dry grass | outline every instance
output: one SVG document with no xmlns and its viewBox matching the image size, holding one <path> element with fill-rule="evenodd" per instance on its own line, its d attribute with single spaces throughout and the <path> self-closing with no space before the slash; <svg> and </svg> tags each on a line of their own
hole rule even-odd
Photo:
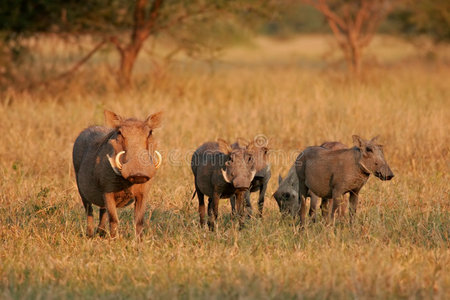
<svg viewBox="0 0 450 300">
<path fill-rule="evenodd" d="M 279 298 L 425 298 L 448 299 L 450 295 L 449 251 L 450 209 L 449 195 L 450 91 L 446 79 L 450 77 L 448 64 L 436 62 L 427 64 L 413 59 L 410 53 L 400 57 L 402 43 L 397 41 L 380 50 L 379 60 L 397 58 L 389 67 L 371 69 L 362 83 L 350 83 L 336 71 L 322 71 L 320 60 L 327 51 L 319 36 L 286 43 L 283 51 L 277 43 L 264 41 L 252 47 L 233 50 L 218 64 L 211 71 L 200 63 L 182 59 L 170 67 L 148 75 L 149 60 L 144 54 L 138 68 L 137 87 L 132 91 L 118 93 L 106 67 L 98 62 L 110 59 L 108 52 L 103 53 L 72 80 L 48 90 L 31 94 L 8 91 L 1 100 L 0 153 L 0 298 L 162 298 Z M 72 145 L 78 133 L 88 125 L 103 122 L 102 108 L 108 108 L 127 116 L 143 117 L 158 110 L 164 110 L 164 127 L 157 132 L 165 162 L 154 180 L 143 242 L 139 244 L 134 241 L 131 208 L 121 210 L 120 239 L 84 238 L 85 217 L 75 184 L 71 160 Z M 356 224 L 350 226 L 344 221 L 327 228 L 320 221 L 301 230 L 290 220 L 282 221 L 271 195 L 275 190 L 278 173 L 286 173 L 298 150 L 325 140 L 338 140 L 349 144 L 354 133 L 368 138 L 378 134 L 385 145 L 386 157 L 396 176 L 390 183 L 371 178 L 363 190 Z M 251 220 L 243 231 L 237 231 L 231 226 L 228 201 L 221 202 L 219 230 L 213 233 L 198 227 L 197 202 L 190 200 L 193 190 L 193 177 L 186 160 L 195 148 L 204 141 L 219 138 L 253 137 L 259 134 L 266 135 L 273 150 L 272 161 L 273 179 L 269 184 L 263 221 Z M 58 58 L 65 67 L 72 60 L 60 52 Z M 316 44 L 317 52 L 294 51 Z M 52 61 L 52 54 L 47 50 L 41 61 Z M 275 57 L 266 56 L 271 46 Z M 282 55 L 293 50 L 291 57 Z"/>
</svg>

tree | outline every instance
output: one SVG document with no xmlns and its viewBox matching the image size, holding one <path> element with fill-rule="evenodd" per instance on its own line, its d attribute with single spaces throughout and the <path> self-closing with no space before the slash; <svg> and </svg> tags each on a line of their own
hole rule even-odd
<svg viewBox="0 0 450 300">
<path fill-rule="evenodd" d="M 394 0 L 323 0 L 304 0 L 304 2 L 311 5 L 323 14 L 339 45 L 353 74 L 357 76 L 361 73 L 361 62 L 363 50 L 369 45 L 376 31 L 380 24 L 392 9 Z"/>
<path fill-rule="evenodd" d="M 118 80 L 121 86 L 129 86 L 131 82 L 132 71 L 138 56 L 146 40 L 151 36 L 156 36 L 164 31 L 172 30 L 189 22 L 194 23 L 198 20 L 198 26 L 207 27 L 206 23 L 215 21 L 219 15 L 231 16 L 250 9 L 251 4 L 259 4 L 258 0 L 218 0 L 214 1 L 204 0 L 137 0 L 133 1 L 113 0 L 13 0 L 0 2 L 0 17 L 4 22 L 0 23 L 0 31 L 6 32 L 7 39 L 19 40 L 24 36 L 48 32 L 70 34 L 89 34 L 100 39 L 93 49 L 67 72 L 56 78 L 64 77 L 77 69 L 106 44 L 112 43 L 119 54 L 120 60 L 117 75 Z M 186 43 L 186 39 L 180 39 L 180 43 Z M 194 44 L 189 40 L 189 45 Z M 126 35 L 129 39 L 123 39 Z"/>
<path fill-rule="evenodd" d="M 434 43 L 446 42 L 450 41 L 450 2 L 446 0 L 423 0 L 419 1 L 409 0 L 404 0 L 397 10 L 393 12 L 390 19 L 397 24 L 400 32 L 407 36 L 415 37 L 419 35 L 425 35 L 431 37 Z"/>
</svg>

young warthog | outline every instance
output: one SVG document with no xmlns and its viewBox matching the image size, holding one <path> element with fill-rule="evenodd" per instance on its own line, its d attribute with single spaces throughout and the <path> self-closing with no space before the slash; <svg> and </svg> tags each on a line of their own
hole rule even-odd
<svg viewBox="0 0 450 300">
<path fill-rule="evenodd" d="M 153 129 L 159 127 L 161 120 L 161 113 L 152 114 L 144 121 L 133 119 L 126 119 L 109 111 L 105 111 L 105 122 L 107 127 L 97 126 L 90 127 L 81 132 L 75 142 L 73 150 L 73 161 L 78 189 L 87 215 L 87 234 L 90 238 L 94 235 L 93 214 L 92 203 L 100 207 L 100 219 L 98 230 L 100 235 L 105 235 L 106 216 L 105 212 L 108 211 L 111 237 L 115 237 L 117 233 L 118 217 L 116 208 L 124 207 L 134 202 L 136 234 L 139 239 L 142 232 L 145 206 L 145 199 L 149 186 L 149 181 L 155 174 L 162 161 L 161 155 L 156 150 L 157 143 L 153 135 Z"/>
<path fill-rule="evenodd" d="M 304 224 L 306 215 L 305 199 L 310 191 L 322 198 L 331 199 L 339 201 L 344 193 L 350 192 L 350 218 L 353 219 L 357 209 L 359 191 L 364 185 L 368 179 L 371 173 L 382 180 L 391 180 L 394 176 L 384 157 L 382 146 L 375 142 L 376 137 L 369 141 L 364 140 L 358 136 L 353 135 L 354 148 L 330 151 L 320 147 L 307 147 L 297 158 L 295 164 L 297 174 L 299 182 L 299 194 L 301 223 Z M 333 205 L 333 210 L 336 210 L 339 205 Z"/>
<path fill-rule="evenodd" d="M 227 142 L 219 139 L 218 142 L 208 142 L 199 147 L 193 154 L 191 162 L 191 168 L 195 178 L 195 188 L 199 202 L 200 225 L 205 225 L 205 212 L 204 195 L 208 196 L 208 224 L 210 229 L 214 231 L 214 222 L 218 215 L 218 209 L 219 199 L 224 198 L 228 198 L 236 194 L 236 201 L 240 224 L 243 222 L 244 208 L 244 195 L 248 190 L 254 177 L 256 172 L 254 154 L 254 147 L 253 143 L 245 147 L 238 147 L 233 149 Z"/>
<path fill-rule="evenodd" d="M 267 186 L 271 176 L 270 167 L 268 163 L 268 148 L 263 146 L 264 147 L 255 146 L 254 156 L 256 173 L 251 183 L 249 190 L 245 194 L 245 204 L 250 216 L 252 213 L 252 208 L 250 198 L 250 193 L 259 191 L 258 202 L 258 210 L 257 217 L 262 217 L 264 203 Z M 235 214 L 235 202 L 236 196 L 232 195 L 230 198 L 230 202 L 232 209 L 232 214 Z M 234 149 L 241 147 L 238 141 L 230 146 Z M 247 145 L 249 143 L 244 143 Z"/>
<path fill-rule="evenodd" d="M 273 195 L 276 200 L 280 210 L 283 215 L 290 215 L 294 217 L 299 213 L 300 207 L 298 189 L 298 178 L 295 167 L 294 163 L 284 180 L 279 174 L 279 186 Z M 322 200 L 309 190 L 308 196 L 310 197 L 310 207 L 309 214 L 315 221 L 315 214 L 319 201 L 321 204 L 322 214 L 325 218 L 328 213 L 328 203 L 327 199 L 322 199 Z M 345 149 L 349 147 L 339 142 L 335 141 L 333 142 L 325 142 L 319 146 L 329 150 Z"/>
</svg>

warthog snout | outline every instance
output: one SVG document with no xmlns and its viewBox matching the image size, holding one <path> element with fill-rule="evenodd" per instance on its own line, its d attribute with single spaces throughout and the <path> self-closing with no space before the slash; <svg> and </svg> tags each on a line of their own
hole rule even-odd
<svg viewBox="0 0 450 300">
<path fill-rule="evenodd" d="M 386 181 L 390 180 L 395 176 L 389 167 L 390 166 L 386 166 L 383 171 L 376 171 L 375 170 L 374 175 L 382 180 Z"/>
<path fill-rule="evenodd" d="M 138 173 L 139 174 L 135 174 L 128 177 L 126 179 L 132 183 L 137 184 L 141 184 L 147 182 L 150 178 L 149 176 Z"/>
<path fill-rule="evenodd" d="M 141 151 L 141 155 L 130 155 L 130 158 L 127 157 L 128 153 L 125 151 L 121 151 L 117 153 L 114 159 L 109 158 L 110 163 L 113 169 L 116 173 L 132 183 L 144 183 L 151 178 L 152 169 L 158 169 L 161 164 L 162 160 L 161 154 L 155 150 L 154 152 L 155 156 L 151 156 L 147 150 Z"/>
<path fill-rule="evenodd" d="M 252 177 L 247 177 L 235 178 L 232 182 L 234 187 L 239 190 L 240 189 L 248 189 L 250 186 L 254 176 L 255 171 L 254 173 L 250 175 Z"/>
</svg>

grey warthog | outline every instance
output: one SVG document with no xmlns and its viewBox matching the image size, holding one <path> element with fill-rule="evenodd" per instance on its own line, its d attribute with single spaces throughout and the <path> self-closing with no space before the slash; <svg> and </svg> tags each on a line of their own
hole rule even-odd
<svg viewBox="0 0 450 300">
<path fill-rule="evenodd" d="M 125 119 L 111 111 L 104 111 L 106 127 L 100 126 L 89 127 L 80 133 L 75 142 L 73 150 L 73 161 L 78 189 L 87 215 L 87 236 L 94 236 L 93 213 L 92 203 L 100 207 L 100 221 L 98 227 L 98 234 L 105 235 L 106 215 L 106 210 L 109 216 L 111 237 L 115 237 L 117 233 L 118 217 L 116 208 L 124 207 L 134 202 L 136 234 L 139 239 L 143 229 L 143 221 L 145 209 L 145 199 L 149 186 L 149 181 L 155 174 L 162 161 L 161 155 L 156 150 L 157 144 L 152 130 L 160 126 L 162 112 L 150 115 L 144 122 L 134 119 Z"/>
<path fill-rule="evenodd" d="M 348 149 L 330 151 L 320 147 L 308 147 L 296 158 L 295 167 L 299 182 L 299 194 L 301 223 L 304 224 L 306 216 L 305 200 L 310 191 L 322 198 L 330 199 L 334 199 L 335 202 L 340 201 L 341 197 L 344 193 L 350 193 L 350 219 L 353 219 L 357 208 L 359 191 L 365 184 L 372 173 L 382 180 L 391 180 L 394 176 L 384 157 L 382 146 L 376 143 L 376 138 L 367 141 L 354 134 L 353 139 L 355 147 Z M 339 206 L 339 202 L 332 207 L 335 211 Z"/>
<path fill-rule="evenodd" d="M 256 173 L 251 183 L 249 190 L 245 194 L 245 204 L 250 216 L 252 213 L 252 208 L 250 198 L 250 193 L 259 191 L 258 202 L 258 210 L 257 217 L 262 217 L 263 209 L 264 205 L 265 195 L 267 188 L 268 183 L 271 177 L 270 166 L 268 162 L 268 148 L 264 146 L 256 146 L 254 152 L 254 156 Z M 235 214 L 235 202 L 236 196 L 232 195 L 230 198 L 230 202 L 232 209 L 232 213 Z M 234 149 L 241 147 L 238 141 L 230 146 Z M 244 141 L 245 145 L 249 144 L 248 142 Z"/>
<path fill-rule="evenodd" d="M 295 167 L 295 163 L 289 170 L 287 176 L 283 179 L 280 174 L 278 179 L 279 186 L 273 195 L 276 200 L 280 210 L 283 215 L 290 215 L 295 217 L 300 212 L 300 207 L 298 189 L 298 178 Z M 315 221 L 315 213 L 319 202 L 321 203 L 322 213 L 324 217 L 328 215 L 328 201 L 325 199 L 319 200 L 321 199 L 309 190 L 308 196 L 310 197 L 310 207 L 309 214 Z M 337 141 L 332 142 L 324 142 L 319 146 L 326 149 L 333 150 L 345 149 L 349 147 Z"/>
<path fill-rule="evenodd" d="M 250 187 L 252 181 L 256 173 L 254 156 L 255 148 L 253 143 L 243 147 L 232 148 L 228 143 L 223 140 L 219 139 L 218 142 L 208 142 L 199 147 L 193 154 L 191 162 L 191 168 L 195 178 L 195 189 L 199 202 L 200 225 L 205 225 L 205 210 L 204 195 L 208 196 L 208 224 L 210 229 L 214 230 L 214 222 L 218 215 L 218 206 L 220 198 L 229 198 L 233 195 L 236 195 L 236 199 L 237 211 L 239 215 L 239 221 L 242 225 L 244 212 L 244 196 Z"/>
</svg>

